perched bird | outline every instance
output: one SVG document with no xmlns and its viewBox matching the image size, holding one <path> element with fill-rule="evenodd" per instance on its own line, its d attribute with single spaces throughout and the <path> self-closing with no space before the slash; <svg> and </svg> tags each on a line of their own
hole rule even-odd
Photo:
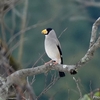
<svg viewBox="0 0 100 100">
<path fill-rule="evenodd" d="M 52 28 L 48 28 L 43 30 L 42 31 L 41 33 L 45 35 L 45 42 L 44 40 L 46 54 L 47 54 L 49 58 L 59 64 L 63 64 L 63 60 L 62 55 L 61 46 L 55 32 Z M 66 76 L 65 75 L 65 73 L 63 72 L 59 72 L 59 76 L 62 77 Z"/>
</svg>

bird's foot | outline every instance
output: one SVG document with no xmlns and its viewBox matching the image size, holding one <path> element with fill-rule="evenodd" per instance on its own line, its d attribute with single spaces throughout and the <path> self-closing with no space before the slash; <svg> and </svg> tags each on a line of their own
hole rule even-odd
<svg viewBox="0 0 100 100">
<path fill-rule="evenodd" d="M 52 63 L 53 63 L 53 65 L 59 64 L 56 62 L 57 61 L 51 60 L 47 62 L 46 61 L 45 65 Z"/>
<path fill-rule="evenodd" d="M 52 63 L 53 61 L 53 65 L 55 65 L 59 63 L 53 60 Z"/>
<path fill-rule="evenodd" d="M 51 60 L 47 62 L 46 61 L 45 65 L 49 64 L 53 61 Z"/>
</svg>

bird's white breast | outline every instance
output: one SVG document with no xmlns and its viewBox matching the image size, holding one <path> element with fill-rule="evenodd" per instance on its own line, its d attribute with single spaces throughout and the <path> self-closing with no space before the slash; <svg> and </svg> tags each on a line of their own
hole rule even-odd
<svg viewBox="0 0 100 100">
<path fill-rule="evenodd" d="M 60 54 L 58 49 L 57 46 L 56 41 L 54 39 L 50 38 L 45 38 L 45 50 L 49 58 L 58 62 L 59 64 L 61 61 Z"/>
</svg>

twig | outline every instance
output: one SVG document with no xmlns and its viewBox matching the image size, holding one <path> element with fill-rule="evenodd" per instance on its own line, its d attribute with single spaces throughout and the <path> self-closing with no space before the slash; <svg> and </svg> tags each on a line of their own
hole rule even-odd
<svg viewBox="0 0 100 100">
<path fill-rule="evenodd" d="M 93 92 L 92 87 L 92 83 L 90 79 L 90 86 L 89 84 L 90 92 L 90 97 L 93 98 L 93 93 L 92 90 Z"/>
<path fill-rule="evenodd" d="M 4 20 L 2 14 L 0 17 L 0 22 L 1 28 L 2 38 L 5 43 L 6 43 L 6 37 L 4 25 Z"/>
<path fill-rule="evenodd" d="M 68 29 L 66 28 L 65 28 L 58 37 L 59 39 L 63 33 Z"/>
<path fill-rule="evenodd" d="M 82 1 L 84 0 L 74 0 L 77 2 L 88 7 L 92 7 L 90 6 L 96 7 L 100 7 L 100 2 L 99 1 L 97 2 L 93 0 L 87 1 L 89 0 Z"/>
<path fill-rule="evenodd" d="M 79 86 L 79 83 L 77 82 L 79 82 L 77 78 L 77 81 L 75 77 L 73 77 L 73 79 L 75 82 L 77 86 L 78 91 L 79 91 L 80 96 L 80 100 L 82 98 L 82 94 L 81 90 Z"/>
<path fill-rule="evenodd" d="M 39 26 L 45 25 L 53 20 L 51 19 L 47 21 L 45 21 L 40 23 L 40 22 L 31 26 L 27 27 L 28 28 L 23 29 L 17 33 L 12 37 L 11 38 L 8 43 L 9 46 L 11 42 L 20 35 L 26 32 L 27 31 L 28 31 Z"/>
<path fill-rule="evenodd" d="M 22 23 L 22 30 L 26 28 L 26 22 L 27 14 L 28 4 L 28 0 L 25 0 L 24 8 L 23 12 Z M 18 61 L 21 62 L 23 53 L 23 49 L 24 41 L 24 36 L 23 32 L 20 36 L 20 43 L 18 57 Z"/>
<path fill-rule="evenodd" d="M 41 92 L 37 98 L 37 99 L 42 95 L 46 93 L 59 79 L 59 77 L 55 78 L 54 78 L 52 82 L 46 87 L 44 88 L 42 92 Z"/>
<path fill-rule="evenodd" d="M 35 62 L 32 66 L 33 67 L 38 63 L 40 59 L 44 56 L 45 52 L 41 55 L 40 56 Z"/>
</svg>

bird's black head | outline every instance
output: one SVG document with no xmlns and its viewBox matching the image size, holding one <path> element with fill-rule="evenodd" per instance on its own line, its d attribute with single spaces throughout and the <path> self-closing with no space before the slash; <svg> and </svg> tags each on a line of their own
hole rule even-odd
<svg viewBox="0 0 100 100">
<path fill-rule="evenodd" d="M 45 35 L 49 34 L 49 32 L 53 29 L 51 28 L 47 28 L 43 30 L 42 29 L 42 33 Z"/>
<path fill-rule="evenodd" d="M 52 30 L 52 28 L 48 28 L 46 29 L 48 33 Z"/>
</svg>

